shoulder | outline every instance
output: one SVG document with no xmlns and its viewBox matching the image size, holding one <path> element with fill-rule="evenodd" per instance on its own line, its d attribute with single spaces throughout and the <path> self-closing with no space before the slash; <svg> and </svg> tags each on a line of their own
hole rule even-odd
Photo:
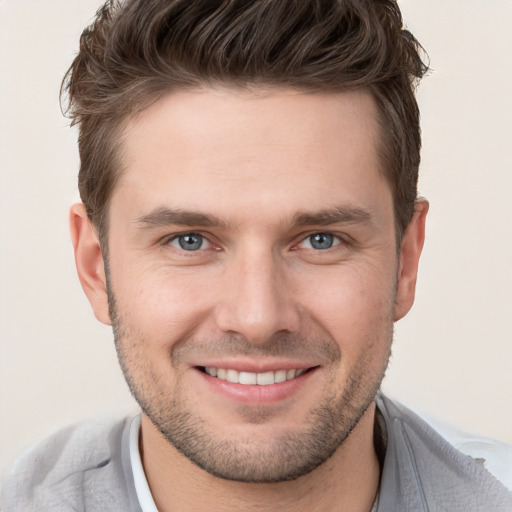
<svg viewBox="0 0 512 512">
<path fill-rule="evenodd" d="M 418 416 L 430 426 L 458 451 L 472 458 L 483 465 L 493 476 L 501 482 L 512 492 L 512 447 L 500 441 L 466 432 L 438 419 L 433 418 L 422 414 L 418 412 Z"/>
<path fill-rule="evenodd" d="M 84 509 L 88 490 L 95 491 L 107 481 L 115 487 L 124 486 L 124 478 L 121 459 L 122 437 L 130 422 L 131 418 L 110 418 L 86 421 L 63 429 L 47 438 L 18 457 L 7 473 L 0 490 L 0 509 L 6 512 L 22 510 L 26 511 L 37 510 L 75 510 Z"/>
<path fill-rule="evenodd" d="M 377 405 L 385 420 L 387 432 L 387 447 L 382 478 L 392 496 L 400 494 L 404 500 L 418 507 L 427 506 L 434 511 L 447 504 L 456 510 L 489 511 L 512 510 L 511 474 L 512 449 L 503 443 L 465 433 L 451 427 L 423 419 L 415 413 L 401 404 L 379 395 Z"/>
</svg>

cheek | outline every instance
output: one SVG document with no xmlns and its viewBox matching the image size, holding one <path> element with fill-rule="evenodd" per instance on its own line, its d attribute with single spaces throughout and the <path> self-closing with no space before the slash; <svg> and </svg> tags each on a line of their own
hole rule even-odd
<svg viewBox="0 0 512 512">
<path fill-rule="evenodd" d="M 366 266 L 365 268 L 351 268 L 347 267 L 334 269 L 320 279 L 316 279 L 302 285 L 301 304 L 315 322 L 328 331 L 330 335 L 342 345 L 342 350 L 357 349 L 374 342 L 384 336 L 388 338 L 392 328 L 395 281 L 392 269 L 386 270 Z"/>
<path fill-rule="evenodd" d="M 156 268 L 134 262 L 130 265 L 126 260 L 112 272 L 112 286 L 115 296 L 118 314 L 132 336 L 141 337 L 151 342 L 152 348 L 167 350 L 173 344 L 192 333 L 207 314 L 213 301 L 208 279 L 192 269 L 178 271 L 164 267 Z"/>
</svg>

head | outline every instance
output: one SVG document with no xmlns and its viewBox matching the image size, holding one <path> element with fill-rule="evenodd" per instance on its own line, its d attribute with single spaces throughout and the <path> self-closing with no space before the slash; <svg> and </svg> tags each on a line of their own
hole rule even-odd
<svg viewBox="0 0 512 512">
<path fill-rule="evenodd" d="M 380 134 L 378 143 L 381 170 L 393 192 L 398 241 L 412 217 L 416 196 L 421 143 L 418 106 L 414 94 L 415 85 L 428 69 L 421 60 L 419 43 L 403 26 L 400 12 L 395 0 L 271 1 L 244 2 L 240 1 L 189 2 L 185 0 L 159 1 L 109 0 L 97 13 L 94 23 L 82 33 L 79 52 L 63 81 L 63 91 L 69 94 L 68 114 L 79 127 L 79 146 L 80 156 L 79 191 L 88 215 L 104 241 L 108 232 L 108 208 L 110 199 L 122 170 L 119 154 L 121 135 L 127 121 L 170 92 L 188 90 L 220 84 L 244 89 L 257 88 L 289 88 L 304 92 L 338 92 L 362 89 L 368 90 L 376 102 Z"/>
<path fill-rule="evenodd" d="M 131 390 L 147 417 L 172 447 L 214 475 L 230 479 L 261 482 L 298 478 L 328 459 L 367 417 L 390 356 L 393 321 L 403 316 L 412 305 L 426 206 L 415 199 L 421 135 L 413 84 L 425 71 L 415 39 L 404 29 L 395 1 L 233 1 L 143 0 L 107 3 L 82 36 L 80 51 L 66 78 L 71 117 L 79 126 L 80 169 L 79 186 L 85 210 L 72 212 L 72 229 L 79 275 L 98 319 L 113 325 L 120 361 Z M 277 383 L 267 386 L 242 383 L 269 378 Z"/>
</svg>

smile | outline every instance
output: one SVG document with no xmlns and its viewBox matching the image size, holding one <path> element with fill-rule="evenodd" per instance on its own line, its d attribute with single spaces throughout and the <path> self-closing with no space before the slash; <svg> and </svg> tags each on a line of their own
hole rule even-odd
<svg viewBox="0 0 512 512">
<path fill-rule="evenodd" d="M 247 385 L 252 385 L 267 386 L 295 379 L 305 373 L 308 369 L 295 369 L 271 371 L 256 373 L 239 371 L 232 369 L 227 369 L 211 367 L 204 367 L 204 372 L 213 377 L 232 383 Z"/>
</svg>

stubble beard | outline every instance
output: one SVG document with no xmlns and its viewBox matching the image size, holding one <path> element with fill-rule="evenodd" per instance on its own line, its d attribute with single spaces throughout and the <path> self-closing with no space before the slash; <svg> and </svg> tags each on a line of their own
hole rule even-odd
<svg viewBox="0 0 512 512">
<path fill-rule="evenodd" d="M 294 431 L 276 432 L 262 442 L 251 437 L 233 439 L 228 425 L 223 438 L 213 432 L 208 424 L 188 402 L 179 382 L 172 389 L 161 384 L 161 380 L 149 362 L 144 357 L 145 342 L 142 336 L 129 332 L 126 324 L 119 315 L 111 286 L 108 286 L 109 306 L 118 358 L 130 391 L 142 410 L 169 443 L 191 461 L 212 475 L 227 480 L 250 483 L 273 483 L 293 480 L 309 473 L 331 457 L 349 436 L 374 400 L 386 370 L 391 352 L 392 322 L 388 333 L 377 333 L 375 339 L 368 341 L 369 349 L 352 369 L 343 390 L 334 389 L 334 375 L 325 386 L 325 401 L 310 410 L 305 425 Z M 381 363 L 377 371 L 368 372 L 368 368 L 375 368 L 374 355 L 371 348 L 385 342 L 387 347 L 386 357 L 379 356 Z M 255 416 L 253 423 L 265 422 L 264 411 L 252 411 Z M 337 345 L 331 349 L 340 350 Z M 390 339 L 382 340 L 383 335 Z"/>
</svg>

